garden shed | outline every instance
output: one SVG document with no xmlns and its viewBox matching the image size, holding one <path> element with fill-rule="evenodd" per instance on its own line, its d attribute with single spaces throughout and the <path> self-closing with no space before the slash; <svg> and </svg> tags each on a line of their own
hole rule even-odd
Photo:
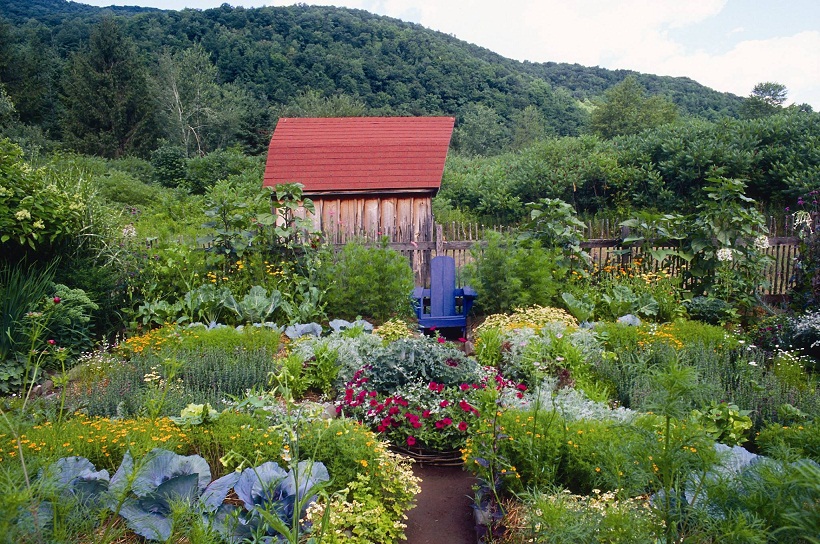
<svg viewBox="0 0 820 544">
<path fill-rule="evenodd" d="M 297 182 L 303 185 L 303 194 L 314 201 L 315 211 L 312 217 L 315 227 L 321 229 L 330 241 L 340 243 L 353 237 L 377 238 L 386 235 L 394 242 L 432 241 L 433 225 L 431 201 L 440 187 L 447 152 L 454 125 L 454 117 L 349 117 L 345 118 L 280 118 L 270 143 L 263 185 L 272 187 L 280 183 Z"/>
</svg>

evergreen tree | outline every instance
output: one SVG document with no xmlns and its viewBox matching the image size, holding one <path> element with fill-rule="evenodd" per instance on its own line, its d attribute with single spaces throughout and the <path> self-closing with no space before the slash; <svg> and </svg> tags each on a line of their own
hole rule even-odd
<svg viewBox="0 0 820 544">
<path fill-rule="evenodd" d="M 66 143 L 79 152 L 112 158 L 116 158 L 131 154 L 145 155 L 155 143 L 155 105 L 146 69 L 139 59 L 135 46 L 125 37 L 114 19 L 106 17 L 93 29 L 88 45 L 85 49 L 72 55 L 68 62 L 63 82 L 64 90 L 62 101 L 64 110 L 61 122 Z"/>
</svg>

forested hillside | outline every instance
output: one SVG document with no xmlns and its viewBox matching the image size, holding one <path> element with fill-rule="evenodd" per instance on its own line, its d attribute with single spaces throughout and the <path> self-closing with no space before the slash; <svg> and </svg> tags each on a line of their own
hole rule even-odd
<svg viewBox="0 0 820 544">
<path fill-rule="evenodd" d="M 147 156 L 160 145 L 176 146 L 189 157 L 237 144 L 251 154 L 262 152 L 279 115 L 455 115 L 459 121 L 453 146 L 468 153 L 487 155 L 523 146 L 544 136 L 577 136 L 586 130 L 590 102 L 632 73 L 553 63 L 521 63 L 421 26 L 357 10 L 306 6 L 246 9 L 224 6 L 215 9 L 174 11 L 133 8 L 97 8 L 63 0 L 6 0 L 0 10 L 0 82 L 6 91 L 6 109 L 13 107 L 20 141 L 32 141 L 43 147 L 50 141 L 83 153 L 109 157 L 132 155 Z M 677 104 L 682 114 L 706 118 L 737 115 L 742 98 L 711 90 L 688 79 L 633 74 L 650 95 L 662 96 Z"/>
</svg>

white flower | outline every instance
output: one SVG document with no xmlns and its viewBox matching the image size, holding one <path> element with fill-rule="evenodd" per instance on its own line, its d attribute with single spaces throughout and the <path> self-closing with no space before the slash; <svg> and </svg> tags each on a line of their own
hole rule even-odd
<svg viewBox="0 0 820 544">
<path fill-rule="evenodd" d="M 132 224 L 128 224 L 123 228 L 122 233 L 123 237 L 126 238 L 131 238 L 135 237 L 137 233 L 135 228 Z"/>
<path fill-rule="evenodd" d="M 24 220 L 31 219 L 31 215 L 29 211 L 26 209 L 21 209 L 15 213 L 15 216 L 18 221 L 22 221 Z"/>
<path fill-rule="evenodd" d="M 751 366 L 755 366 L 754 367 L 758 366 L 758 363 L 754 361 L 749 361 L 749 363 L 747 363 Z"/>
<path fill-rule="evenodd" d="M 754 248 L 759 251 L 763 251 L 769 248 L 770 246 L 769 240 L 767 236 L 763 235 L 760 235 L 755 238 L 754 243 Z"/>
<path fill-rule="evenodd" d="M 733 261 L 733 250 L 730 248 L 722 248 L 717 251 L 716 256 L 718 261 L 722 262 L 727 261 Z"/>
</svg>

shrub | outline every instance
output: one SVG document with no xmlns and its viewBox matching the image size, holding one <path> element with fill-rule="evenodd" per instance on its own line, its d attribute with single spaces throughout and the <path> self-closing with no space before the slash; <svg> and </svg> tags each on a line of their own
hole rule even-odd
<svg viewBox="0 0 820 544">
<path fill-rule="evenodd" d="M 562 323 L 568 326 L 575 326 L 578 324 L 576 319 L 562 309 L 553 307 L 545 307 L 535 305 L 528 307 L 518 307 L 510 314 L 493 314 L 488 316 L 476 330 L 477 332 L 487 328 L 500 328 L 505 330 L 509 330 L 519 328 L 529 328 L 538 331 L 545 326 L 552 323 Z"/>
<path fill-rule="evenodd" d="M 364 316 L 380 322 L 386 321 L 394 317 L 406 317 L 411 315 L 410 296 L 414 286 L 414 276 L 406 258 L 384 245 L 380 247 L 368 247 L 358 242 L 349 242 L 323 272 L 323 282 L 327 289 L 326 298 L 327 302 L 326 311 L 329 315 L 345 319 L 354 319 L 358 316 Z"/>
<path fill-rule="evenodd" d="M 185 169 L 185 181 L 189 192 L 196 194 L 202 194 L 221 180 L 225 180 L 233 176 L 247 175 L 255 180 L 261 179 L 263 169 L 263 165 L 259 157 L 245 156 L 237 147 L 228 149 L 217 150 L 201 157 L 195 157 L 188 160 Z M 171 166 L 168 174 L 178 175 Z"/>
<path fill-rule="evenodd" d="M 155 186 L 149 185 L 124 172 L 118 170 L 114 170 L 94 179 L 101 197 L 118 206 L 150 207 L 158 198 L 160 189 Z"/>
<path fill-rule="evenodd" d="M 684 302 L 683 304 L 692 319 L 704 322 L 713 325 L 720 325 L 731 321 L 737 318 L 737 313 L 731 304 L 722 300 L 712 297 L 698 296 Z"/>
<path fill-rule="evenodd" d="M 486 247 L 473 249 L 475 261 L 466 268 L 467 282 L 477 291 L 476 307 L 485 314 L 510 312 L 516 308 L 532 305 L 550 306 L 556 302 L 561 283 L 565 280 L 566 272 L 558 263 L 561 257 L 560 251 L 556 249 L 544 249 L 538 241 L 520 242 L 496 233 L 489 233 Z"/>
<path fill-rule="evenodd" d="M 82 289 L 72 289 L 62 284 L 52 284 L 52 292 L 55 298 L 41 303 L 41 309 L 49 308 L 54 310 L 49 328 L 50 338 L 56 341 L 57 345 L 66 349 L 75 357 L 93 347 L 94 341 L 91 332 L 91 323 L 92 313 L 100 308 L 91 300 Z M 60 300 L 59 304 L 54 307 L 53 300 Z"/>
<path fill-rule="evenodd" d="M 366 361 L 366 366 L 363 375 L 367 377 L 370 388 L 383 393 L 392 393 L 397 387 L 416 381 L 431 381 L 447 385 L 458 385 L 462 383 L 473 383 L 479 379 L 479 368 L 475 361 L 466 357 L 462 351 L 424 338 L 399 339 L 385 347 L 373 351 Z"/>
<path fill-rule="evenodd" d="M 790 343 L 792 347 L 799 348 L 805 350 L 812 350 L 820 345 L 820 312 L 809 312 L 803 315 L 797 316 L 789 320 L 789 325 L 787 329 L 790 334 Z M 816 349 L 813 353 L 820 353 L 820 349 Z"/>
<path fill-rule="evenodd" d="M 761 429 L 756 438 L 756 443 L 763 453 L 778 459 L 791 460 L 798 458 L 808 458 L 820 463 L 820 420 L 796 422 L 785 425 L 772 423 Z"/>
</svg>

